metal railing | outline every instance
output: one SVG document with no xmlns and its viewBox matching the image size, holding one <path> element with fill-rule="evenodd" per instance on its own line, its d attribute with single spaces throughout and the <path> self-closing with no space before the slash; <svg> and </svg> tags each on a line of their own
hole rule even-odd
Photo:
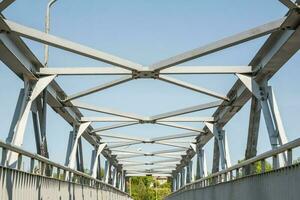
<svg viewBox="0 0 300 200">
<path fill-rule="evenodd" d="M 287 167 L 293 165 L 293 149 L 294 149 L 300 146 L 300 138 L 283 145 L 273 150 L 268 151 L 250 159 L 241 162 L 224 170 L 218 172 L 185 185 L 168 196 L 170 197 L 174 195 L 183 191 L 194 189 L 203 188 L 208 186 L 215 185 L 221 183 L 227 182 L 238 179 L 243 177 L 261 173 L 264 173 L 268 171 L 275 170 L 281 168 L 279 164 L 279 155 L 284 153 L 287 157 L 287 161 L 285 166 L 282 167 Z M 266 166 L 267 166 L 266 161 L 268 158 L 272 158 L 272 165 L 270 169 L 267 169 Z M 255 165 L 261 164 L 261 168 L 258 173 L 255 169 Z"/>
<path fill-rule="evenodd" d="M 91 176 L 82 172 L 75 170 L 60 164 L 54 162 L 48 159 L 37 154 L 34 154 L 22 149 L 22 148 L 6 143 L 0 140 L 0 149 L 2 149 L 2 157 L 0 166 L 10 168 L 5 166 L 5 162 L 6 154 L 10 151 L 17 154 L 18 158 L 16 162 L 16 169 L 20 171 L 28 172 L 28 173 L 42 176 L 57 179 L 63 181 L 74 183 L 96 188 L 106 191 L 113 191 L 125 197 L 125 196 L 131 199 L 130 195 L 124 192 L 113 186 L 94 178 Z M 30 158 L 30 166 L 28 171 L 22 170 L 22 161 L 24 157 Z M 56 168 L 56 173 L 55 171 Z"/>
</svg>

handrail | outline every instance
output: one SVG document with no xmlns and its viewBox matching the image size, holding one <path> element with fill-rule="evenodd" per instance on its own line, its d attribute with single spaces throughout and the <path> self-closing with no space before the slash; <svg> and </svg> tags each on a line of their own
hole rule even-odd
<svg viewBox="0 0 300 200">
<path fill-rule="evenodd" d="M 0 149 L 1 147 L 4 152 L 6 150 L 11 151 L 20 155 L 28 157 L 32 159 L 34 159 L 41 162 L 41 163 L 63 170 L 67 172 L 73 173 L 73 174 L 81 177 L 86 178 L 91 181 L 97 183 L 99 183 L 106 186 L 107 187 L 117 191 L 122 194 L 127 196 L 131 196 L 129 194 L 114 187 L 113 186 L 91 176 L 82 172 L 72 169 L 63 165 L 57 163 L 50 160 L 49 159 L 37 154 L 31 153 L 17 146 L 10 144 L 7 143 L 1 140 L 0 141 Z M 0 166 L 4 164 L 2 163 L 0 163 Z M 70 178 L 69 180 L 71 182 L 72 182 Z"/>
<path fill-rule="evenodd" d="M 226 182 L 232 180 L 233 180 L 232 173 L 234 171 L 243 168 L 260 161 L 264 161 L 266 159 L 271 157 L 276 158 L 276 159 L 273 159 L 273 162 L 276 160 L 278 155 L 282 153 L 287 152 L 287 166 L 293 165 L 292 164 L 292 149 L 296 148 L 300 146 L 300 138 L 298 138 L 275 149 L 266 152 L 249 159 L 223 170 L 210 175 L 202 178 L 193 182 L 187 184 L 183 186 L 179 189 L 171 193 L 169 196 L 171 196 L 181 191 L 183 191 L 187 189 L 194 188 L 196 188 L 192 186 L 198 185 L 200 182 L 200 187 L 204 187 L 210 185 L 207 180 L 212 180 L 217 177 L 217 178 L 225 174 L 225 176 L 223 180 L 222 181 L 222 177 L 220 182 Z M 230 177 L 228 181 L 227 179 L 227 174 L 230 173 Z M 274 166 L 274 163 L 273 164 L 273 169 L 277 169 L 279 167 Z M 236 178 L 239 178 L 237 173 Z"/>
</svg>

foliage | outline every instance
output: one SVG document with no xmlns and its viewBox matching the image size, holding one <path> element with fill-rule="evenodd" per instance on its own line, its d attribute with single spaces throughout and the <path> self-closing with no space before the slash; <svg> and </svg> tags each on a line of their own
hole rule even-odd
<svg viewBox="0 0 300 200">
<path fill-rule="evenodd" d="M 257 173 L 262 173 L 262 165 L 260 161 L 256 162 L 254 164 L 254 172 Z M 272 169 L 272 167 L 270 163 L 266 161 L 265 162 L 265 172 L 271 171 Z"/>
<path fill-rule="evenodd" d="M 294 164 L 300 163 L 300 157 L 297 158 L 297 159 L 293 161 L 293 165 Z"/>
<path fill-rule="evenodd" d="M 150 176 L 145 176 L 147 177 L 131 177 L 131 194 L 134 199 L 135 200 L 163 200 L 165 196 L 167 196 L 171 191 L 171 184 L 169 179 L 166 183 L 161 184 L 154 178 Z"/>
<path fill-rule="evenodd" d="M 262 162 L 260 161 L 256 161 L 258 162 L 255 162 L 253 166 L 254 166 L 254 171 L 253 171 L 255 174 L 262 173 Z M 265 172 L 271 171 L 272 169 L 272 168 L 271 164 L 267 161 L 265 161 Z M 245 161 L 243 160 L 239 160 L 238 163 Z"/>
</svg>

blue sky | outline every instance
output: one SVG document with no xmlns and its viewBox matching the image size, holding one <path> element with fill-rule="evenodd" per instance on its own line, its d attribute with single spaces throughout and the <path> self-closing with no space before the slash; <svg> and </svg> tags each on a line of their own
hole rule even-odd
<svg viewBox="0 0 300 200">
<path fill-rule="evenodd" d="M 100 1 L 58 0 L 51 12 L 51 33 L 58 36 L 128 59 L 146 66 L 179 53 L 204 45 L 208 43 L 284 16 L 287 10 L 278 0 L 265 0 L 241 1 L 233 0 L 207 1 L 159 0 L 145 1 L 139 0 L 124 1 L 120 0 Z M 81 99 L 81 101 L 147 116 L 208 102 L 215 99 L 180 88 L 155 80 L 134 80 L 127 83 Z M 300 108 L 298 103 L 299 95 L 299 82 L 298 78 L 300 57 L 297 53 L 274 77 L 270 83 L 275 91 L 289 141 L 296 138 L 300 127 L 297 119 Z M 0 139 L 4 140 L 7 135 L 18 93 L 23 84 L 4 64 L 0 63 L 0 91 L 1 103 L 0 108 L 1 114 Z M 231 48 L 183 64 L 185 65 L 248 65 L 252 58 L 267 37 L 263 37 L 241 45 Z M 44 18 L 47 1 L 43 0 L 16 1 L 16 2 L 4 12 L 5 17 L 11 20 L 44 31 Z M 247 136 L 247 126 L 249 115 L 249 102 L 226 126 L 231 152 L 232 164 L 243 158 Z M 57 114 L 50 110 L 47 130 L 48 134 L 50 157 L 59 162 L 64 162 L 68 135 L 71 127 L 62 120 Z M 107 64 L 80 56 L 54 48 L 50 48 L 50 54 L 49 67 L 101 67 Z M 235 76 L 229 75 L 224 76 L 216 75 L 176 76 L 176 78 L 226 94 L 236 80 Z M 56 79 L 68 94 L 83 90 L 101 83 L 104 83 L 119 77 L 88 76 L 84 77 L 60 77 Z M 111 132 L 143 137 L 149 137 L 184 132 L 176 129 L 158 126 L 139 125 L 113 131 Z M 259 139 L 258 153 L 270 149 L 269 141 L 263 120 L 262 120 Z M 29 120 L 24 143 L 24 148 L 35 152 L 34 140 L 31 120 Z M 43 45 L 29 40 L 25 40 L 27 44 L 41 61 L 43 60 Z M 88 169 L 91 149 L 88 144 L 84 142 L 85 160 L 85 165 Z M 206 147 L 209 166 L 212 158 L 212 144 L 210 141 Z M 210 116 L 214 110 L 193 113 L 189 116 Z M 143 150 L 147 151 L 160 149 L 160 146 L 144 146 Z M 97 113 L 82 111 L 86 116 L 103 116 Z M 189 125 L 202 128 L 203 124 L 190 124 Z M 99 127 L 105 124 L 97 123 L 93 127 Z M 142 147 L 138 145 L 129 148 L 136 149 Z"/>
</svg>

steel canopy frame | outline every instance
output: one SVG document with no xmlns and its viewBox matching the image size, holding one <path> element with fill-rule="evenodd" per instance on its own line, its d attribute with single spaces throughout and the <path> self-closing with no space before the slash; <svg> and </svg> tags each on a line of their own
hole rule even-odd
<svg viewBox="0 0 300 200">
<path fill-rule="evenodd" d="M 1 16 L 0 23 L 0 40 L 1 60 L 22 79 L 33 88 L 37 87 L 30 96 L 30 103 L 25 102 L 25 115 L 29 113 L 32 101 L 39 96 L 41 90 L 45 90 L 49 97 L 46 102 L 67 121 L 73 128 L 70 138 L 70 145 L 68 161 L 70 167 L 75 168 L 76 154 L 82 152 L 81 145 L 81 136 L 95 147 L 95 156 L 91 168 L 95 177 L 97 172 L 98 156 L 102 153 L 107 159 L 109 168 L 113 165 L 119 171 L 126 170 L 126 176 L 156 174 L 161 174 L 167 176 L 181 173 L 190 166 L 192 157 L 197 154 L 197 161 L 204 175 L 204 156 L 203 149 L 205 145 L 211 138 L 215 138 L 214 161 L 213 165 L 218 168 L 220 158 L 222 167 L 229 167 L 230 159 L 224 126 L 251 98 L 256 106 L 260 101 L 266 119 L 270 115 L 275 115 L 275 124 L 270 120 L 266 122 L 268 127 L 273 127 L 273 135 L 269 133 L 272 146 L 276 147 L 275 131 L 279 132 L 280 137 L 276 139 L 282 144 L 287 142 L 273 91 L 267 83 L 270 78 L 297 52 L 300 46 L 300 27 L 299 7 L 291 1 L 285 0 L 279 0 L 290 9 L 285 17 L 223 39 L 193 50 L 178 55 L 159 62 L 147 67 L 103 52 L 10 21 Z M 220 100 L 176 110 L 152 116 L 144 116 L 110 109 L 99 106 L 83 103 L 75 99 L 116 86 L 132 79 L 149 78 L 162 81 L 206 95 Z M 110 64 L 111 67 L 45 68 L 23 42 L 20 36 L 55 47 Z M 249 65 L 241 66 L 177 66 L 182 63 L 270 34 L 268 38 Z M 68 96 L 53 79 L 58 76 L 66 76 L 69 75 L 121 75 L 122 77 L 109 82 Z M 227 94 L 221 94 L 206 88 L 198 86 L 176 79 L 171 75 L 185 75 L 188 74 L 212 74 L 235 75 L 239 78 Z M 105 131 L 138 124 L 155 124 L 192 131 L 187 133 L 181 133 L 152 138 L 141 138 L 109 133 Z M 167 149 L 151 152 L 125 150 L 124 147 L 139 144 L 159 144 L 174 149 Z M 249 126 L 249 134 L 252 138 L 246 147 L 251 146 L 255 141 L 254 132 L 259 121 L 258 113 L 251 113 Z M 217 108 L 212 117 L 187 117 L 182 115 L 212 108 Z M 270 100 L 271 108 L 267 108 L 258 94 L 258 90 L 265 92 L 264 87 L 269 88 Z M 127 159 L 141 156 L 169 158 L 150 162 L 135 162 Z M 83 109 L 113 116 L 107 117 L 84 117 L 79 109 Z M 204 128 L 197 128 L 180 124 L 180 122 L 204 122 Z M 90 125 L 94 122 L 117 122 L 116 124 L 94 128 Z M 117 144 L 103 144 L 103 137 L 119 139 Z M 15 1 L 10 0 L 0 2 L 0 12 Z M 191 142 L 178 143 L 172 140 L 181 138 L 192 138 Z M 16 145 L 22 144 L 22 137 L 18 136 Z M 139 170 L 137 166 L 147 166 L 147 169 Z M 27 120 L 21 120 L 23 130 Z M 22 131 L 13 134 L 21 135 Z M 257 88 L 252 88 L 255 82 Z M 107 170 L 106 174 L 110 174 Z"/>
</svg>

